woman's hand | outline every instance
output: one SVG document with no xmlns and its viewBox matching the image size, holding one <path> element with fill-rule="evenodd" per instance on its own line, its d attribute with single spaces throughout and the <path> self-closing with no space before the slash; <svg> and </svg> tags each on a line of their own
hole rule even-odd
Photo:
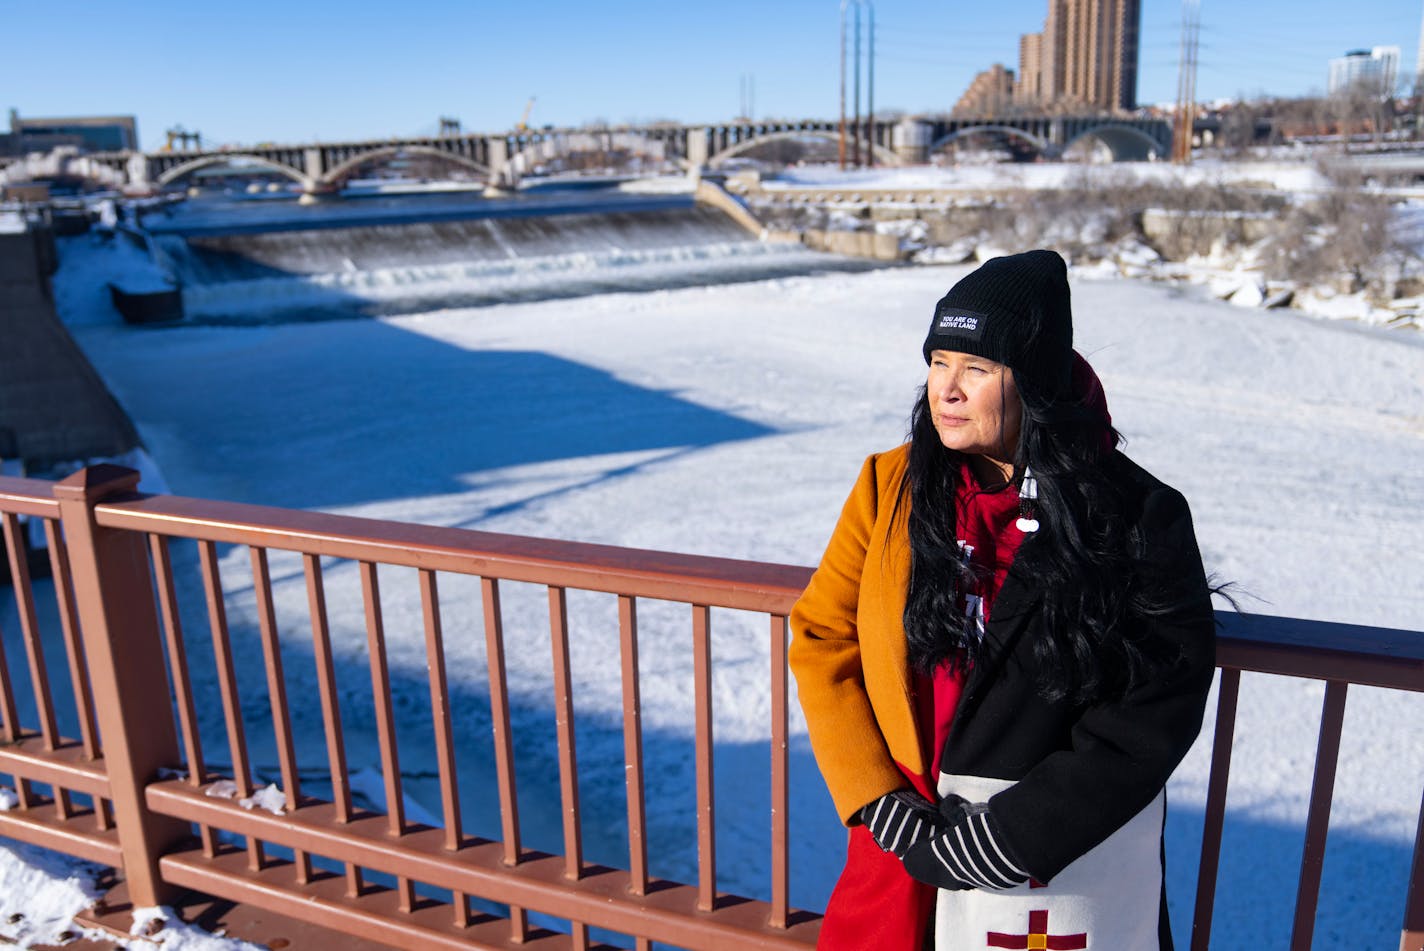
<svg viewBox="0 0 1424 951">
<path fill-rule="evenodd" d="M 861 811 L 861 818 L 871 835 L 882 850 L 903 859 L 910 848 L 944 831 L 944 820 L 931 802 L 912 790 L 900 789 L 885 795 L 863 807 Z"/>
<path fill-rule="evenodd" d="M 1005 890 L 1022 884 L 1030 878 L 1009 856 L 998 834 L 997 825 L 985 803 L 968 803 L 962 797 L 951 795 L 939 804 L 943 824 L 935 834 L 918 842 L 900 856 L 907 872 L 917 880 L 943 889 L 956 890 L 975 888 L 990 890 Z"/>
</svg>

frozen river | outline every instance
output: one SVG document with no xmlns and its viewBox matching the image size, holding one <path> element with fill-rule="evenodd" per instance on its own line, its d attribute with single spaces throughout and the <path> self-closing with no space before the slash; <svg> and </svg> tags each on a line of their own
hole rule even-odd
<svg viewBox="0 0 1424 951">
<path fill-rule="evenodd" d="M 966 267 L 924 267 L 438 310 L 385 319 L 148 330 L 123 327 L 95 309 L 94 268 L 61 269 L 55 289 L 80 342 L 131 415 L 174 493 L 445 525 L 794 564 L 814 564 L 865 454 L 898 444 L 924 366 L 918 351 L 933 303 Z M 1278 312 L 1247 312 L 1158 285 L 1073 279 L 1077 345 L 1099 371 L 1129 455 L 1188 496 L 1208 568 L 1250 593 L 1245 607 L 1267 613 L 1417 629 L 1424 614 L 1424 553 L 1414 521 L 1424 509 L 1424 351 L 1417 334 L 1375 331 Z M 1316 948 L 1394 948 L 1424 772 L 1424 697 L 1351 691 Z M 1244 682 L 1213 948 L 1278 947 L 1289 929 L 1321 694 L 1319 684 L 1249 676 Z M 732 620 L 714 627 L 720 888 L 764 896 L 766 646 L 762 629 Z M 677 629 L 651 621 L 644 676 L 651 801 L 676 804 L 650 813 L 653 842 L 667 844 L 656 873 L 691 880 L 691 771 L 690 656 Z M 621 777 L 592 764 L 601 757 L 621 766 L 617 659 L 591 625 L 576 645 L 579 714 L 590 733 L 579 738 L 592 857 L 618 857 Z M 797 722 L 793 740 L 793 903 L 820 908 L 836 875 L 843 840 Z M 1185 944 L 1208 763 L 1198 747 L 1173 778 L 1168 828 L 1169 888 L 1178 941 Z M 472 736 L 488 729 L 477 589 L 442 585 L 458 700 Z M 383 589 L 397 689 L 417 706 L 426 687 L 417 590 L 397 579 Z M 549 731 L 547 646 L 509 657 L 517 730 Z M 222 562 L 238 638 L 256 631 L 246 552 L 230 551 Z M 279 627 L 299 642 L 306 621 L 304 582 L 274 561 Z M 338 653 L 359 662 L 364 637 L 359 599 L 330 596 Z M 531 846 L 558 843 L 557 802 L 520 799 Z M 494 793 L 472 738 L 462 781 L 475 815 Z M 400 754 L 417 804 L 434 753 L 418 737 Z M 531 739 L 518 748 L 521 776 L 552 776 L 550 741 Z M 508 599 L 511 638 L 542 623 L 515 591 Z M 370 739 L 352 730 L 352 770 L 379 763 Z M 353 572 L 332 571 L 337 591 Z"/>
</svg>

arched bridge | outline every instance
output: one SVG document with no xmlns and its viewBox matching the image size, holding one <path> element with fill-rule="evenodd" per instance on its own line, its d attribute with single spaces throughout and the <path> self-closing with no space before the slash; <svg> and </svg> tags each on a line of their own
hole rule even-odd
<svg viewBox="0 0 1424 951">
<path fill-rule="evenodd" d="M 603 128 L 549 129 L 346 142 L 256 146 L 242 149 L 99 153 L 86 157 L 107 181 L 119 175 L 132 189 L 151 190 L 182 185 L 197 171 L 223 166 L 263 168 L 293 180 L 307 193 L 335 192 L 364 166 L 392 158 L 415 158 L 447 164 L 493 184 L 509 184 L 537 171 L 551 160 L 577 152 L 622 151 L 656 165 L 709 169 L 779 142 L 815 140 L 837 142 L 841 131 L 838 120 L 737 121 L 707 125 L 664 123 Z M 1165 120 L 1110 116 L 915 117 L 848 124 L 846 157 L 857 164 L 897 165 L 925 163 L 937 151 L 968 135 L 989 133 L 1013 139 L 1034 153 L 1054 159 L 1078 140 L 1093 136 L 1111 150 L 1115 160 L 1139 160 L 1171 154 L 1171 127 Z M 22 164 L 0 170 L 0 181 L 24 175 Z"/>
<path fill-rule="evenodd" d="M 915 135 L 916 142 L 902 141 L 896 149 L 903 155 L 923 149 L 925 158 L 954 141 L 970 136 L 990 133 L 1023 143 L 1036 153 L 1048 158 L 1056 158 L 1073 145 L 1087 139 L 1096 139 L 1111 151 L 1114 161 L 1139 161 L 1170 155 L 1173 130 L 1166 120 L 1111 116 L 1013 116 L 1009 117 L 949 117 L 918 121 L 915 129 L 901 129 L 901 135 Z"/>
</svg>

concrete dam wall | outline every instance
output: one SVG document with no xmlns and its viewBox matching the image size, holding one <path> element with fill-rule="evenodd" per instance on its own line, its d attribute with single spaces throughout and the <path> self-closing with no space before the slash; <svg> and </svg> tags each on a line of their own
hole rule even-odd
<svg viewBox="0 0 1424 951">
<path fill-rule="evenodd" d="M 655 211 L 588 213 L 405 223 L 338 228 L 206 236 L 159 235 L 157 241 L 183 284 L 208 284 L 289 275 L 334 273 L 387 268 L 434 266 L 474 262 L 504 262 L 565 254 L 651 251 L 676 247 L 693 248 L 739 243 L 756 244 L 756 238 L 722 212 L 701 205 Z"/>
<path fill-rule="evenodd" d="M 358 200 L 324 208 L 259 209 L 244 217 L 242 208 L 224 216 L 195 211 L 145 219 L 160 259 L 182 287 L 184 313 L 189 321 L 219 323 L 277 322 L 390 315 L 503 302 L 733 282 L 871 266 L 864 262 L 812 251 L 796 240 L 765 241 L 749 215 L 698 201 L 690 194 L 644 196 L 613 193 L 559 198 L 364 206 Z"/>
</svg>

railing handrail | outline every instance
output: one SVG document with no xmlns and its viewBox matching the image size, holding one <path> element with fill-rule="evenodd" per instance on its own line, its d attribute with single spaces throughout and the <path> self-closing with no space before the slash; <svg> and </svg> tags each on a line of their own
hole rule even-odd
<svg viewBox="0 0 1424 951">
<path fill-rule="evenodd" d="M 1354 684 L 1424 692 L 1424 632 L 1278 616 L 1218 611 L 1217 666 L 1247 671 L 1350 682 Z"/>
<path fill-rule="evenodd" d="M 96 505 L 96 522 L 106 527 L 409 567 L 653 598 L 777 614 L 786 614 L 810 578 L 810 569 L 802 567 L 381 520 L 360 517 L 175 496 L 136 495 L 132 498 Z"/>
<path fill-rule="evenodd" d="M 59 518 L 59 507 L 52 490 L 54 483 L 48 480 L 9 476 L 0 476 L 0 511 L 12 512 L 16 514 L 46 518 Z"/>
</svg>

